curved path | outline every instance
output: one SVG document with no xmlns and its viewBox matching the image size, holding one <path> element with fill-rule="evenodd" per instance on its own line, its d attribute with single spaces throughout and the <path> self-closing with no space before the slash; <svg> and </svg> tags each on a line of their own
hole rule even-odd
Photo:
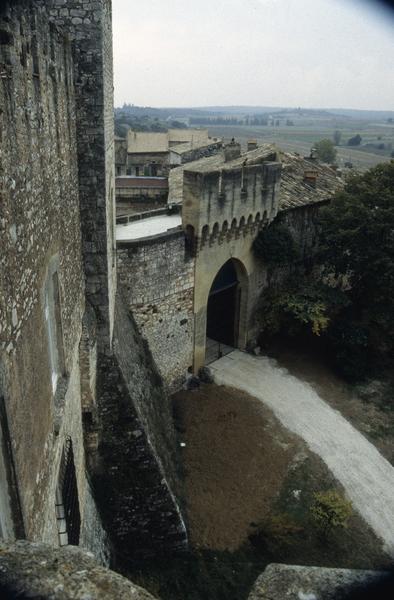
<svg viewBox="0 0 394 600">
<path fill-rule="evenodd" d="M 313 452 L 319 455 L 345 490 L 354 507 L 383 541 L 385 551 L 394 557 L 394 468 L 363 435 L 356 430 L 340 413 L 324 402 L 309 384 L 291 375 L 286 369 L 279 367 L 276 361 L 263 356 L 257 357 L 235 350 L 230 354 L 214 362 L 210 366 L 216 383 L 231 386 L 244 391 L 260 400 L 271 409 L 284 426 L 302 438 Z"/>
</svg>

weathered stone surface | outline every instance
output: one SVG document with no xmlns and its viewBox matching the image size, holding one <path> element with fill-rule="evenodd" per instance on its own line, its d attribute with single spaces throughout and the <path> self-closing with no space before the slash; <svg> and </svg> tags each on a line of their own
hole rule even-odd
<svg viewBox="0 0 394 600">
<path fill-rule="evenodd" d="M 97 465 L 104 470 L 115 503 L 101 507 L 115 540 L 129 539 L 128 552 L 183 547 L 187 538 L 175 495 L 174 444 L 169 404 L 151 358 L 121 311 L 114 329 L 116 270 L 114 247 L 114 196 L 112 37 L 110 0 L 6 0 L 0 4 L 0 122 L 1 159 L 0 168 L 0 390 L 0 508 L 1 535 L 23 537 L 55 545 L 66 540 L 58 495 L 60 468 L 65 444 L 72 443 L 75 480 L 71 496 L 75 519 L 68 518 L 79 532 L 72 541 L 94 552 L 103 563 L 108 562 L 107 539 L 89 482 L 97 479 Z M 46 286 L 56 272 L 57 283 L 56 321 L 49 323 Z M 63 355 L 59 369 L 53 372 L 52 354 Z M 86 462 L 91 468 L 90 479 L 86 473 Z"/>
<path fill-rule="evenodd" d="M 73 73 L 75 84 L 75 107 L 77 123 L 76 144 L 79 172 L 79 188 L 82 234 L 82 247 L 86 281 L 86 296 L 96 312 L 98 341 L 101 351 L 108 352 L 112 336 L 116 287 L 116 258 L 114 254 L 114 227 L 115 221 L 114 202 L 115 164 L 113 105 L 112 6 L 111 0 L 50 0 L 52 4 L 51 19 L 67 33 L 72 41 L 73 57 Z M 37 0 L 46 5 L 46 0 Z"/>
<path fill-rule="evenodd" d="M 256 581 L 250 594 L 248 600 L 343 600 L 353 598 L 352 593 L 365 590 L 370 586 L 376 585 L 384 581 L 387 576 L 384 572 L 329 568 L 296 566 L 279 564 L 270 564 Z M 375 598 L 373 595 L 365 597 Z"/>
<path fill-rule="evenodd" d="M 105 562 L 106 550 L 105 537 L 86 476 L 81 413 L 81 393 L 79 361 L 79 347 L 85 303 L 84 273 L 81 252 L 81 229 L 77 156 L 75 152 L 77 137 L 74 73 L 71 43 L 63 30 L 48 20 L 48 3 L 20 0 L 0 2 L 0 30 L 8 33 L 0 38 L 0 139 L 1 147 L 0 178 L 0 388 L 2 452 L 7 447 L 4 458 L 7 465 L 9 503 L 12 507 L 14 527 L 7 527 L 7 537 L 17 536 L 57 544 L 59 539 L 55 505 L 55 496 L 63 447 L 67 438 L 72 440 L 81 522 L 80 543 L 96 553 Z M 46 287 L 55 271 L 58 283 L 57 353 L 62 356 L 59 362 L 59 384 L 54 393 L 50 359 L 51 353 L 48 333 Z M 7 485 L 3 479 L 1 489 Z"/>
<path fill-rule="evenodd" d="M 0 543 L 0 585 L 5 587 L 1 592 L 8 591 L 17 595 L 22 594 L 26 597 L 47 600 L 155 600 L 150 594 L 115 572 L 98 565 L 92 554 L 72 546 L 56 548 L 39 543 L 20 541 L 13 544 Z"/>
<path fill-rule="evenodd" d="M 132 557 L 142 557 L 186 548 L 187 535 L 176 495 L 178 489 L 175 444 L 175 438 L 169 400 L 146 344 L 141 339 L 129 314 L 118 295 L 116 304 L 114 338 L 114 355 L 100 358 L 98 384 L 101 431 L 94 473 L 94 486 L 102 511 L 105 524 L 115 548 L 116 560 L 126 560 Z"/>
<path fill-rule="evenodd" d="M 170 389 L 178 389 L 184 381 L 188 369 L 193 364 L 193 337 L 194 321 L 193 310 L 194 260 L 186 254 L 184 233 L 182 231 L 169 235 L 163 235 L 145 242 L 127 243 L 118 243 L 118 277 L 129 307 L 132 312 L 141 335 L 147 340 L 154 359 L 164 380 Z"/>
</svg>

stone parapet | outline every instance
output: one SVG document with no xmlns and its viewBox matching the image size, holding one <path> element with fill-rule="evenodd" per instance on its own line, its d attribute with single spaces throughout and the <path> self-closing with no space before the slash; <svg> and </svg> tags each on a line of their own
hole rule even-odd
<svg viewBox="0 0 394 600">
<path fill-rule="evenodd" d="M 279 202 L 279 191 L 281 167 L 281 163 L 268 161 L 255 165 L 248 165 L 204 172 L 190 171 L 185 168 L 183 176 L 183 225 L 185 230 L 192 228 L 196 238 L 206 236 L 208 231 L 228 229 L 238 227 L 241 221 L 245 224 L 251 221 L 271 221 L 277 214 Z"/>
<path fill-rule="evenodd" d="M 154 600 L 153 596 L 124 577 L 113 571 L 103 567 L 98 564 L 91 553 L 75 547 L 55 548 L 44 544 L 19 541 L 12 544 L 0 543 L 0 594 L 2 598 L 40 598 L 40 600 L 90 600 Z"/>
<path fill-rule="evenodd" d="M 278 564 L 270 564 L 256 581 L 247 600 L 269 600 L 276 599 L 301 600 L 360 600 L 364 598 L 386 600 L 393 597 L 394 589 L 394 584 L 388 573 L 375 571 L 348 569 L 315 567 Z"/>
</svg>

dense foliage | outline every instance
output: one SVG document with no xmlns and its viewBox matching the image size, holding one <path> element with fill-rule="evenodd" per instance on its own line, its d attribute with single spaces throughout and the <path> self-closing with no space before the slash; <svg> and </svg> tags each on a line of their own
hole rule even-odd
<svg viewBox="0 0 394 600">
<path fill-rule="evenodd" d="M 337 350 L 349 348 L 349 360 L 354 352 L 373 362 L 383 362 L 393 357 L 394 349 L 394 162 L 379 165 L 360 176 L 353 176 L 346 186 L 344 191 L 338 194 L 333 202 L 320 213 L 320 251 L 317 258 L 324 268 L 326 274 L 334 273 L 337 278 L 345 284 L 345 292 L 350 304 L 331 329 L 330 335 Z"/>
<path fill-rule="evenodd" d="M 327 535 L 332 529 L 346 527 L 349 519 L 352 514 L 352 507 L 351 502 L 347 500 L 337 491 L 333 489 L 322 492 L 316 492 L 314 495 L 314 502 L 311 508 L 311 515 L 316 525 L 321 531 L 323 535 Z"/>
<path fill-rule="evenodd" d="M 293 335 L 308 331 L 321 337 L 340 371 L 350 379 L 359 379 L 369 374 L 375 374 L 380 367 L 388 367 L 394 360 L 394 161 L 374 167 L 362 175 L 354 175 L 347 183 L 344 190 L 336 195 L 330 204 L 322 209 L 317 223 L 319 238 L 318 248 L 313 257 L 313 275 L 308 276 L 300 268 L 295 274 L 293 262 L 289 261 L 291 275 L 279 285 L 273 287 L 263 296 L 260 314 L 262 330 L 273 334 L 283 332 Z M 283 231 L 276 246 L 276 252 L 281 253 L 281 239 L 286 237 Z M 275 250 L 272 246 L 269 252 L 275 257 Z M 275 236 L 271 235 L 271 242 L 275 243 Z"/>
<path fill-rule="evenodd" d="M 361 134 L 356 134 L 356 135 L 350 138 L 349 139 L 347 143 L 350 146 L 357 146 L 361 144 L 362 139 L 360 135 Z"/>
<path fill-rule="evenodd" d="M 279 222 L 275 222 L 268 228 L 262 230 L 256 238 L 253 244 L 253 250 L 256 256 L 261 259 L 267 264 L 273 266 L 287 265 L 293 262 L 299 258 L 299 253 L 295 242 L 291 234 L 287 228 Z"/>
<path fill-rule="evenodd" d="M 324 162 L 329 163 L 333 163 L 335 160 L 337 151 L 336 150 L 333 142 L 329 139 L 323 139 L 315 143 L 314 148 L 315 148 L 318 159 Z"/>
</svg>

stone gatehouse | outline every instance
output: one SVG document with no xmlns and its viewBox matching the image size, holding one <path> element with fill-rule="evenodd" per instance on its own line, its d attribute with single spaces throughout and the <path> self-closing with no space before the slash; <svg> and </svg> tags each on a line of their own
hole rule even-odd
<svg viewBox="0 0 394 600">
<path fill-rule="evenodd" d="M 168 207 L 122 220 L 117 229 L 118 282 L 141 333 L 146 339 L 163 378 L 170 389 L 178 389 L 189 373 L 197 374 L 202 366 L 234 347 L 242 349 L 255 342 L 257 332 L 253 316 L 256 303 L 266 284 L 266 269 L 253 255 L 252 244 L 259 231 L 275 219 L 279 212 L 287 219 L 294 233 L 302 241 L 312 234 L 313 213 L 317 205 L 328 200 L 339 184 L 335 173 L 329 168 L 294 155 L 281 153 L 272 146 L 264 145 L 242 154 L 239 144 L 231 143 L 219 154 L 190 163 L 173 170 L 170 175 Z"/>
</svg>

